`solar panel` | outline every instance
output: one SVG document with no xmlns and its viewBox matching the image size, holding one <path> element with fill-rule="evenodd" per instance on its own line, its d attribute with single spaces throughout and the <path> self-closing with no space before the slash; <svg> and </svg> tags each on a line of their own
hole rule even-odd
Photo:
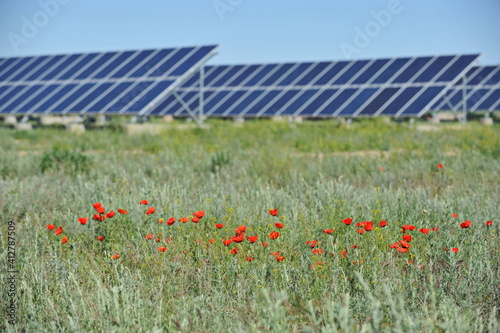
<svg viewBox="0 0 500 333">
<path fill-rule="evenodd" d="M 0 113 L 29 115 L 35 113 L 67 114 L 72 113 L 140 114 L 147 112 L 184 81 L 188 79 L 211 57 L 216 53 L 218 46 L 199 46 L 195 47 L 77 54 L 7 58 L 0 59 Z"/>
<path fill-rule="evenodd" d="M 246 117 L 301 116 L 317 118 L 338 117 L 369 117 L 383 115 L 398 117 L 421 116 L 434 104 L 441 94 L 454 84 L 462 75 L 470 69 L 479 55 L 443 56 L 381 59 L 346 61 L 212 66 L 204 67 L 203 112 L 208 117 Z M 196 112 L 200 112 L 200 75 L 197 74 L 178 88 L 177 95 L 168 96 L 149 112 L 150 115 L 171 115 L 180 117 L 188 115 L 186 109 Z"/>
<path fill-rule="evenodd" d="M 435 111 L 458 110 L 463 110 L 464 106 L 466 110 L 471 112 L 480 111 L 486 111 L 490 112 L 500 110 L 500 65 L 498 66 L 486 66 L 474 67 L 469 70 L 465 76 L 449 89 L 443 93 L 441 98 L 430 108 Z"/>
</svg>

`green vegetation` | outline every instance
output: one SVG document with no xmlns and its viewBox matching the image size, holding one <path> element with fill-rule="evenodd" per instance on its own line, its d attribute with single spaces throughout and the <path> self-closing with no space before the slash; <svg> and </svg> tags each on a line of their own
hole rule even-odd
<svg viewBox="0 0 500 333">
<path fill-rule="evenodd" d="M 2 261 L 0 271 L 7 271 L 7 220 L 16 222 L 17 297 L 17 326 L 9 325 L 4 310 L 9 299 L 1 296 L 0 331 L 15 332 L 356 332 L 500 332 L 500 128 L 474 124 L 418 130 L 418 125 L 398 124 L 372 119 L 345 125 L 330 120 L 297 124 L 253 120 L 239 127 L 229 122 L 210 120 L 208 129 L 181 129 L 173 125 L 161 135 L 128 136 L 116 130 L 93 130 L 77 136 L 58 129 L 37 129 L 29 133 L 0 128 L 0 200 Z M 407 254 L 387 246 L 402 239 L 401 225 L 416 225 Z M 246 225 L 246 236 L 259 236 L 257 243 L 244 242 L 225 246 L 221 239 L 230 239 L 239 225 Z M 97 201 L 117 215 L 102 222 L 91 220 Z M 193 217 L 194 212 L 204 210 L 202 221 L 165 225 L 169 218 Z M 374 221 L 374 229 L 360 234 L 356 222 Z M 313 253 L 307 241 L 316 240 L 324 253 Z M 3 276 L 0 282 L 0 295 L 7 295 L 8 281 Z M 46 229 L 49 224 L 65 228 L 60 236 Z M 279 238 L 272 240 L 268 236 L 271 231 L 279 231 Z M 279 251 L 285 260 L 279 261 L 270 253 Z M 347 216 L 355 220 L 350 226 L 341 222 Z M 267 213 L 272 207 L 280 210 L 276 217 Z M 419 232 L 420 228 L 438 228 L 426 234 Z M 80 217 L 90 218 L 85 226 L 77 222 Z M 151 205 L 157 210 L 151 215 L 144 214 Z M 459 227 L 466 220 L 472 221 L 469 228 Z M 129 210 L 127 215 L 118 214 L 118 208 Z M 386 220 L 389 226 L 379 227 L 379 221 Z M 61 244 L 62 235 L 68 237 L 67 244 Z M 285 225 L 279 230 L 274 224 L 279 222 Z M 322 229 L 336 229 L 328 235 Z M 237 246 L 237 255 L 229 252 Z M 146 198 L 148 206 L 139 203 Z"/>
</svg>

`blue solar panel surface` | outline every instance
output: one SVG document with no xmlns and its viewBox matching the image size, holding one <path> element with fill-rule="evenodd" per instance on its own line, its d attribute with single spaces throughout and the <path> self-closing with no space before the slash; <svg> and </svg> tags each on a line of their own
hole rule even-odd
<svg viewBox="0 0 500 333">
<path fill-rule="evenodd" d="M 348 117 L 388 115 L 397 117 L 420 116 L 428 110 L 444 92 L 472 67 L 479 55 L 457 55 L 451 56 L 417 57 L 350 61 L 242 65 L 205 66 L 203 95 L 204 103 L 204 115 L 211 117 L 259 117 L 282 116 L 331 117 L 341 116 Z M 177 89 L 177 96 L 169 96 L 150 111 L 150 115 L 162 115 L 187 116 L 186 104 L 192 112 L 199 112 L 200 74 L 196 74 Z"/>
<path fill-rule="evenodd" d="M 461 79 L 451 88 L 445 91 L 442 96 L 431 108 L 436 111 L 455 110 L 462 110 L 465 105 L 466 110 L 471 112 L 480 111 L 493 111 L 500 110 L 500 66 L 481 66 L 470 69 L 465 76 L 465 80 Z"/>
<path fill-rule="evenodd" d="M 198 46 L 194 47 L 146 50 L 42 56 L 7 58 L 0 59 L 0 113 L 9 114 L 57 113 L 59 114 L 74 113 L 139 114 L 147 112 L 200 67 L 215 53 L 218 46 Z"/>
</svg>

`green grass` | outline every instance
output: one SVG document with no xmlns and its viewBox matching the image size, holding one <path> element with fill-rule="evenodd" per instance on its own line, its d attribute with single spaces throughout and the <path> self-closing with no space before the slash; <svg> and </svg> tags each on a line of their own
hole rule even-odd
<svg viewBox="0 0 500 333">
<path fill-rule="evenodd" d="M 39 129 L 23 133 L 0 127 L 0 212 L 2 223 L 2 272 L 7 269 L 7 220 L 16 221 L 18 325 L 9 325 L 3 310 L 0 316 L 0 331 L 53 332 L 471 332 L 498 332 L 500 328 L 500 191 L 500 128 L 471 125 L 422 132 L 414 126 L 373 120 L 357 122 L 349 126 L 330 121 L 292 124 L 253 120 L 240 128 L 228 122 L 209 120 L 210 129 L 181 129 L 173 126 L 161 135 L 128 136 L 116 130 L 93 130 L 77 137 L 62 130 Z M 78 223 L 77 217 L 93 217 L 95 202 L 101 202 L 107 211 L 122 208 L 130 212 L 101 222 Z M 246 235 L 259 235 L 258 243 L 241 242 L 236 256 L 229 252 L 236 245 L 224 246 L 221 240 L 234 236 L 235 227 L 246 225 Z M 416 225 L 408 254 L 387 247 L 402 238 L 401 225 Z M 206 212 L 199 223 L 158 224 L 158 218 L 189 217 L 198 209 Z M 355 222 L 375 221 L 373 230 L 359 235 Z M 314 255 L 305 241 L 316 240 L 325 253 Z M 65 228 L 59 237 L 45 227 L 48 223 Z M 278 250 L 286 258 L 279 263 L 270 253 Z M 2 277 L 0 294 L 7 294 L 7 279 Z M 417 229 L 434 227 L 440 229 L 423 235 Z M 346 227 L 340 220 L 352 216 L 354 223 Z M 473 222 L 467 230 L 458 225 L 467 219 Z M 267 235 L 274 230 L 282 234 L 273 241 Z M 150 205 L 157 209 L 151 216 L 143 214 Z M 271 208 L 279 209 L 279 216 L 268 215 Z M 386 228 L 377 227 L 380 220 L 389 222 Z M 273 223 L 284 222 L 284 228 L 278 230 Z M 331 235 L 323 233 L 322 229 L 336 229 Z M 67 244 L 60 244 L 63 235 L 69 236 Z M 96 240 L 98 234 L 107 237 L 102 243 Z M 148 207 L 138 203 L 144 199 L 150 200 Z M 157 246 L 167 246 L 166 252 L 158 252 Z M 216 229 L 214 223 L 224 223 L 223 229 Z M 442 250 L 457 247 L 458 253 Z M 491 227 L 483 225 L 488 220 L 494 220 Z M 258 244 L 263 241 L 269 242 L 268 248 Z M 152 241 L 144 237 L 153 232 Z"/>
</svg>

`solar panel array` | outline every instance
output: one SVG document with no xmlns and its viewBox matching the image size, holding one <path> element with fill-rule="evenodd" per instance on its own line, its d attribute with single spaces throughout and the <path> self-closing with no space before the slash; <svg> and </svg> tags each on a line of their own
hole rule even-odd
<svg viewBox="0 0 500 333">
<path fill-rule="evenodd" d="M 348 61 L 241 65 L 209 66 L 205 67 L 203 94 L 204 102 L 204 115 L 211 117 L 259 117 L 282 116 L 328 117 L 356 117 L 384 115 L 397 117 L 420 116 L 428 110 L 445 90 L 449 88 L 472 67 L 479 55 L 444 56 L 401 58 Z M 164 115 L 187 116 L 187 108 L 195 112 L 199 112 L 200 74 L 196 74 L 176 90 L 177 96 L 169 95 L 147 114 L 158 116 Z"/>
<path fill-rule="evenodd" d="M 55 113 L 59 114 L 76 113 L 137 114 L 153 107 L 176 87 L 196 71 L 215 53 L 218 46 L 200 46 L 194 47 L 130 51 L 8 58 L 0 58 L 0 113 L 29 115 L 35 113 Z"/>
<path fill-rule="evenodd" d="M 451 88 L 444 92 L 444 97 L 439 99 L 430 109 L 437 111 L 452 110 L 456 111 L 461 110 L 465 107 L 467 111 L 487 111 L 491 112 L 496 110 L 500 110 L 500 66 L 481 66 L 470 69 L 465 76 L 465 80 L 461 79 Z"/>
</svg>

